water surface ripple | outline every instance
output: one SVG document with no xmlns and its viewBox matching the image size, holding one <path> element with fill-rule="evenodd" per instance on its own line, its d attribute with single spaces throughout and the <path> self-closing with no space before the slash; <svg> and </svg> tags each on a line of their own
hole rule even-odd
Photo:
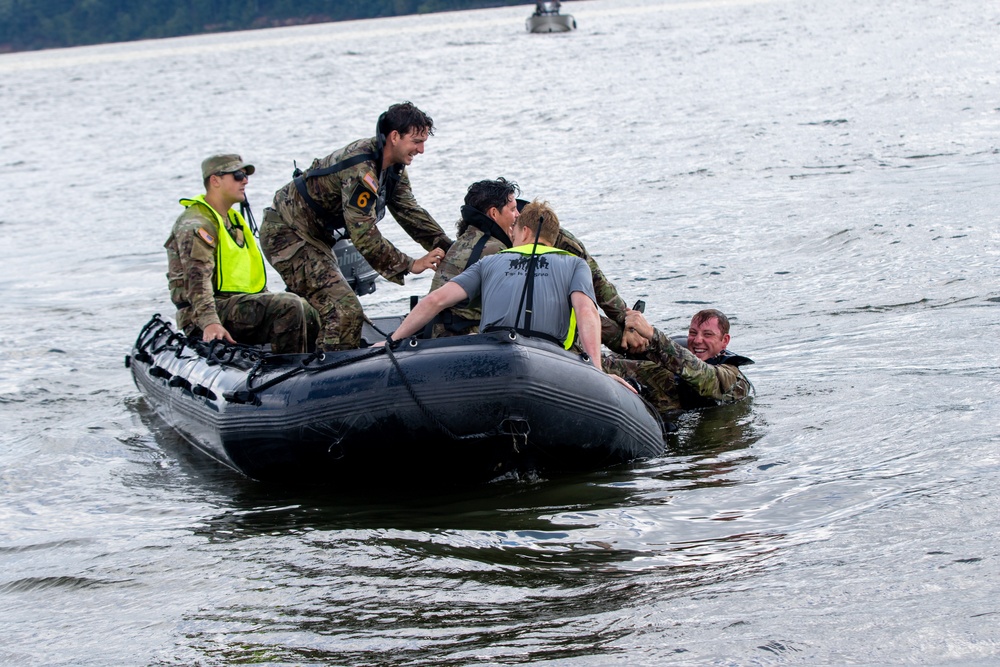
<svg viewBox="0 0 1000 667">
<path fill-rule="evenodd" d="M 0 55 L 0 178 L 5 203 L 0 209 L 0 570 L 0 665 L 479 665 L 535 663 L 587 665 L 734 664 L 992 664 L 999 653 L 1000 385 L 995 341 L 1000 333 L 1000 144 L 1000 6 L 973 0 L 835 0 L 592 0 L 565 4 L 580 25 L 574 34 L 537 36 L 522 30 L 529 6 Z M 663 459 L 589 475 L 499 483 L 476 489 L 405 488 L 279 488 L 251 483 L 197 455 L 152 415 L 121 362 L 139 328 L 155 311 L 170 316 L 162 245 L 182 197 L 200 192 L 197 165 L 207 153 L 236 150 L 258 166 L 247 193 L 258 214 L 298 164 L 369 134 L 380 110 L 407 98 L 432 114 L 438 130 L 410 171 L 417 198 L 450 230 L 469 182 L 504 175 L 519 182 L 527 196 L 548 199 L 629 301 L 643 298 L 652 321 L 673 334 L 701 307 L 716 306 L 733 316 L 733 349 L 753 357 L 754 403 L 685 415 Z M 384 282 L 363 303 L 373 316 L 400 312 L 431 280 L 417 275 L 402 289 Z M 415 246 L 388 220 L 383 233 L 410 251 Z"/>
</svg>

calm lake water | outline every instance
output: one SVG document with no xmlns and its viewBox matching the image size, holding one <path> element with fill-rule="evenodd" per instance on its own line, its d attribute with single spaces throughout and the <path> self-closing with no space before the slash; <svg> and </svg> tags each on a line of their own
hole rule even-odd
<svg viewBox="0 0 1000 667">
<path fill-rule="evenodd" d="M 1000 4 L 973 0 L 704 0 L 593 0 L 563 3 L 580 28 L 566 35 L 528 35 L 523 26 L 531 6 L 292 28 L 0 56 L 0 295 L 0 665 L 326 665 L 995 664 L 1000 654 L 1000 386 L 996 338 L 1000 335 Z M 152 415 L 122 363 L 140 326 L 156 311 L 170 316 L 162 244 L 185 196 L 200 193 L 199 162 L 214 151 L 237 151 L 258 166 L 247 193 L 258 215 L 294 168 L 365 135 L 388 104 L 409 98 L 435 118 L 437 132 L 409 171 L 419 201 L 451 230 L 469 182 L 504 175 L 553 205 L 565 225 L 584 241 L 627 300 L 646 299 L 648 317 L 671 334 L 684 329 L 693 311 L 710 304 L 732 315 L 734 350 L 753 357 L 754 403 L 685 416 L 665 458 L 579 477 L 493 485 L 462 493 L 374 488 L 368 493 L 266 486 L 243 479 L 196 454 Z M 396 314 L 430 286 L 429 274 L 397 287 L 384 282 L 362 302 L 372 315 Z M 415 245 L 387 218 L 383 233 L 412 251 Z"/>
</svg>

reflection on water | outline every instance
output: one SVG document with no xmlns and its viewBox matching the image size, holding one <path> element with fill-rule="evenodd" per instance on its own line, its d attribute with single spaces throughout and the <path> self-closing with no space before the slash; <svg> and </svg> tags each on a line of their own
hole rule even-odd
<svg viewBox="0 0 1000 667">
<path fill-rule="evenodd" d="M 474 658 L 510 661 L 564 660 L 620 654 L 614 643 L 630 634 L 635 609 L 684 596 L 703 587 L 730 587 L 763 572 L 785 536 L 730 527 L 739 515 L 707 517 L 712 534 L 669 534 L 671 508 L 677 493 L 740 483 L 730 474 L 756 460 L 747 449 L 762 437 L 763 428 L 750 402 L 687 413 L 670 439 L 669 457 L 613 470 L 548 480 L 502 482 L 460 492 L 382 489 L 365 492 L 254 483 L 222 469 L 232 479 L 221 484 L 220 467 L 201 455 L 184 456 L 188 445 L 166 431 L 156 433 L 156 445 L 168 451 L 198 486 L 207 481 L 222 498 L 218 512 L 201 518 L 193 533 L 206 539 L 203 550 L 238 549 L 251 571 L 270 573 L 241 587 L 238 603 L 187 616 L 189 646 L 206 656 L 233 661 L 252 659 L 400 665 L 423 661 L 432 653 L 434 664 L 466 664 Z M 220 627 L 227 628 L 227 645 L 217 646 L 213 639 Z M 281 539 L 280 551 L 268 546 Z M 701 520 L 678 516 L 677 521 Z"/>
</svg>

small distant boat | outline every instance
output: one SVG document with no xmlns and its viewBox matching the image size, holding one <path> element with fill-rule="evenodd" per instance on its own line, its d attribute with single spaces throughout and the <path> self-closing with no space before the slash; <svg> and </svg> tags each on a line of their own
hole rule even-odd
<svg viewBox="0 0 1000 667">
<path fill-rule="evenodd" d="M 559 12 L 561 3 L 557 0 L 546 0 L 537 2 L 535 12 L 526 20 L 526 27 L 529 32 L 534 33 L 568 32 L 577 27 L 575 19 L 570 15 L 563 15 Z"/>
</svg>

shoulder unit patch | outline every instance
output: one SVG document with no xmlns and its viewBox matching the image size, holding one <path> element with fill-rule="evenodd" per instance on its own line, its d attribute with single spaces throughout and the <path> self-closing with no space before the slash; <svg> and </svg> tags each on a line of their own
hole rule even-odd
<svg viewBox="0 0 1000 667">
<path fill-rule="evenodd" d="M 371 211 L 376 199 L 376 195 L 359 182 L 356 186 L 350 198 L 350 205 L 358 209 L 363 213 L 367 214 Z"/>
</svg>

